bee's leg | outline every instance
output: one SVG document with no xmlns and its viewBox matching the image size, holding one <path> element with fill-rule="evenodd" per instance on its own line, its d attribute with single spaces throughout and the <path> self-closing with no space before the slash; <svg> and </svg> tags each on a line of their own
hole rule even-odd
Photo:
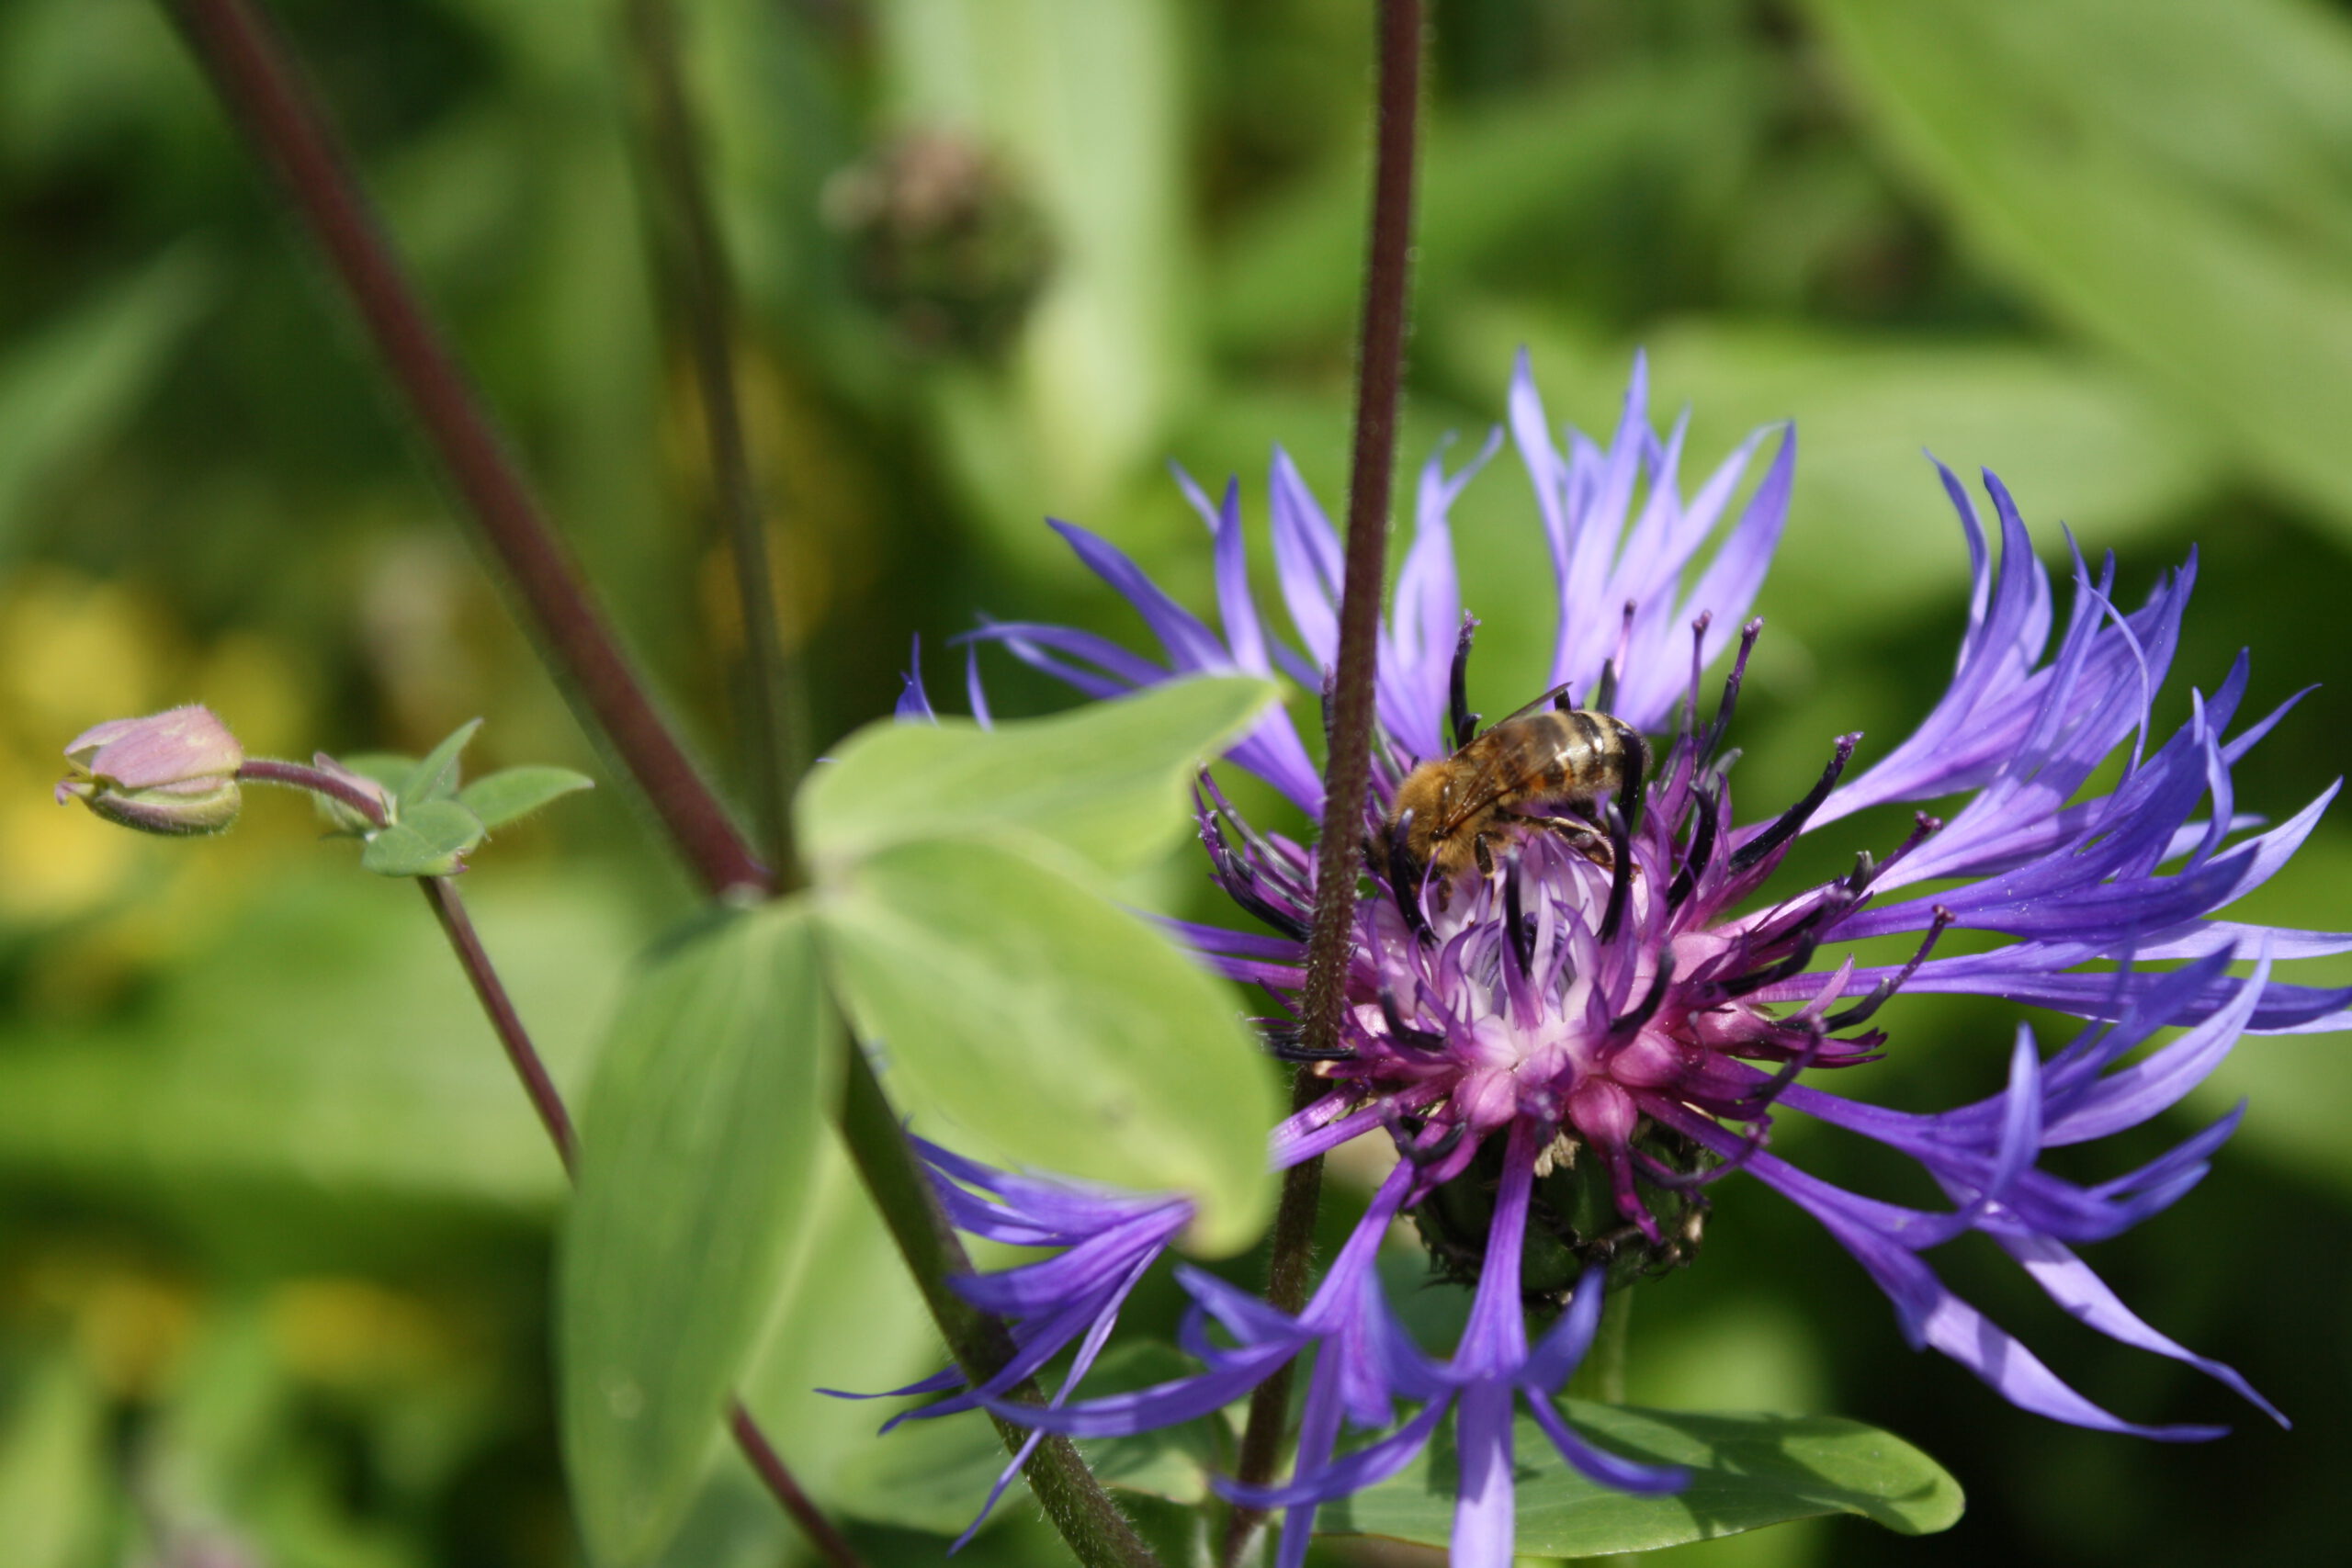
<svg viewBox="0 0 2352 1568">
<path fill-rule="evenodd" d="M 1482 831 L 1474 838 L 1472 846 L 1474 858 L 1482 877 L 1492 877 L 1496 863 L 1489 845 L 1489 837 Z"/>
<path fill-rule="evenodd" d="M 1572 818 L 1551 816 L 1529 816 L 1521 818 L 1532 826 L 1551 829 L 1568 840 L 1577 851 L 1605 870 L 1613 870 L 1615 863 L 1614 850 L 1607 835 L 1590 824 Z"/>
</svg>

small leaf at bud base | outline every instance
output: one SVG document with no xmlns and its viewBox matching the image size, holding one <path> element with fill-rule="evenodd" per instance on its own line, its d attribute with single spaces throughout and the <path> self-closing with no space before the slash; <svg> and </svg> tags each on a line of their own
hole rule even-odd
<svg viewBox="0 0 2352 1568">
<path fill-rule="evenodd" d="M 242 804 L 235 773 L 244 760 L 241 746 L 215 714 L 199 705 L 187 705 L 144 717 L 109 721 L 85 731 L 64 749 L 71 771 L 54 790 L 59 804 L 77 799 L 104 819 L 143 831 L 169 835 L 197 835 L 222 831 L 234 822 Z"/>
<path fill-rule="evenodd" d="M 335 834 L 366 839 L 396 816 L 393 786 L 385 783 L 380 770 L 366 765 L 376 759 L 365 758 L 341 761 L 319 751 L 311 759 L 314 767 L 377 803 L 378 812 L 374 817 L 366 815 L 350 804 L 324 792 L 313 794 L 314 803 Z M 404 759 L 390 759 L 402 773 L 414 765 Z"/>
</svg>

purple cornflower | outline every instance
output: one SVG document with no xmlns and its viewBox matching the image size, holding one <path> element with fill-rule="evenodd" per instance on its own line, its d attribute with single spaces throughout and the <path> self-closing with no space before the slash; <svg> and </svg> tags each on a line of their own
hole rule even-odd
<svg viewBox="0 0 2352 1568">
<path fill-rule="evenodd" d="M 1688 1258 L 1711 1181 L 1742 1169 L 1815 1215 L 1889 1295 L 1906 1337 L 1956 1359 L 2018 1406 L 2082 1426 L 2183 1441 L 2222 1427 L 2134 1425 L 2093 1404 L 1939 1282 L 1922 1254 L 1971 1230 L 1991 1235 L 2064 1310 L 2119 1341 L 2196 1366 L 2283 1420 L 2234 1371 L 2195 1355 L 2134 1316 L 2071 1250 L 2152 1217 L 2199 1181 L 2235 1113 L 2127 1176 L 2084 1187 L 2041 1168 L 2041 1151 L 2130 1129 L 2179 1101 L 2245 1032 L 2332 1031 L 2352 1021 L 2352 994 L 2272 980 L 2273 962 L 2352 950 L 2352 937 L 2211 919 L 2287 862 L 2335 791 L 2267 832 L 2233 809 L 2231 769 L 2294 703 L 2232 731 L 2249 677 L 2245 655 L 2168 738 L 2148 733 L 2195 574 L 2194 557 L 2130 613 L 2114 603 L 2112 559 L 2094 574 L 2076 551 L 2064 624 L 2012 498 L 1988 472 L 1997 550 L 1962 484 L 1939 465 L 1973 559 L 1972 608 L 1951 687 L 1915 733 L 1849 780 L 1860 737 L 1838 737 L 1816 784 L 1790 807 L 1741 825 L 1733 809 L 1726 737 L 1759 623 L 1746 617 L 1784 524 L 1795 446 L 1790 432 L 1736 519 L 1731 503 L 1763 431 L 1725 459 L 1686 503 L 1677 485 L 1683 424 L 1661 441 L 1649 426 L 1641 363 L 1607 449 L 1575 433 L 1559 451 L 1522 360 L 1510 392 L 1510 431 L 1532 480 L 1562 606 L 1550 681 L 1649 738 L 1651 758 L 1626 798 L 1551 804 L 1582 821 L 1501 817 L 1476 864 L 1430 869 L 1404 852 L 1393 800 L 1414 767 L 1450 756 L 1478 732 L 1463 694 L 1474 621 L 1460 605 L 1447 513 L 1501 436 L 1458 473 L 1430 461 L 1381 649 L 1364 868 L 1339 1051 L 1310 1065 L 1329 1089 L 1272 1134 L 1278 1168 L 1376 1134 L 1400 1158 L 1306 1308 L 1294 1318 L 1201 1271 L 1181 1272 L 1196 1305 L 1182 1338 L 1204 1371 L 1151 1389 L 1038 1408 L 999 1404 L 995 1387 L 959 1394 L 1043 1429 L 1084 1436 L 1141 1431 L 1217 1410 L 1295 1357 L 1313 1365 L 1292 1480 L 1232 1495 L 1287 1509 L 1280 1562 L 1301 1562 L 1316 1506 L 1394 1473 L 1453 1410 L 1461 1462 L 1454 1562 L 1500 1567 L 1511 1557 L 1511 1427 L 1518 1398 L 1578 1470 L 1620 1489 L 1671 1489 L 1680 1478 L 1599 1451 L 1566 1426 L 1551 1402 L 1589 1343 L 1604 1290 Z M 1098 697 L 1201 672 L 1282 673 L 1317 690 L 1335 660 L 1340 542 L 1287 458 L 1277 453 L 1271 480 L 1274 554 L 1295 649 L 1261 621 L 1246 571 L 1238 486 L 1216 505 L 1186 482 L 1212 537 L 1222 634 L 1172 601 L 1111 545 L 1066 523 L 1054 525 L 1156 633 L 1164 662 L 1065 626 L 992 623 L 975 635 Z M 1935 1116 L 1878 1111 L 1812 1081 L 1879 1058 L 1887 1042 L 1872 1017 L 1901 989 L 1991 995 L 2084 1018 L 2085 1031 L 2048 1060 L 2020 1028 L 2001 1093 Z M 1204 775 L 1198 820 L 1216 880 L 1266 931 L 1175 925 L 1211 965 L 1273 998 L 1263 1030 L 1275 1056 L 1304 1056 L 1292 1019 L 1314 896 L 1308 847 L 1241 819 Z M 1950 1207 L 1894 1205 L 1814 1179 L 1768 1151 L 1773 1115 L 1785 1107 L 1871 1139 L 1919 1161 Z M 1401 1213 L 1417 1223 L 1439 1270 L 1476 1290 L 1469 1324 L 1449 1361 L 1431 1360 L 1397 1326 L 1369 1269 L 1381 1233 Z M 1818 886 L 1771 886 L 1793 842 L 1867 807 L 1962 797 L 1947 821 L 1919 813 L 1907 838 Z M 1012 1303 L 1029 1363 L 1084 1333 L 1083 1369 L 1119 1304 L 1091 1270 L 1082 1292 Z M 1321 780 L 1289 717 L 1275 711 L 1227 754 L 1317 818 Z M 1917 941 L 1899 964 L 1831 956 L 1832 946 L 1890 935 Z M 1983 933 L 1983 951 L 1938 958 L 1938 937 L 1953 927 Z M 1729 653 L 1719 702 L 1702 722 L 1704 671 Z M 2120 751 L 2122 766 L 2101 794 L 2077 795 Z M 2126 1065 L 2122 1058 L 2173 1026 L 2188 1032 Z M 900 712 L 931 712 L 917 676 Z M 1531 1348 L 1526 1315 L 1557 1319 Z M 1342 1452 L 1346 1427 L 1373 1436 Z"/>
</svg>

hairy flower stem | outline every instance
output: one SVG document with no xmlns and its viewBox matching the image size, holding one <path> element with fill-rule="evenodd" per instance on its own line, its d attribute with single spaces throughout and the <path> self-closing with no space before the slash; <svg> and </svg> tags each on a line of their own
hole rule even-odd
<svg viewBox="0 0 2352 1568">
<path fill-rule="evenodd" d="M 966 1301 L 946 1283 L 950 1276 L 974 1272 L 968 1258 L 927 1180 L 911 1158 L 901 1125 L 862 1050 L 849 1050 L 841 1123 L 845 1145 L 886 1224 L 905 1257 L 951 1353 L 975 1386 L 1010 1360 L 1015 1348 L 1003 1324 Z M 1032 1455 L 1023 1473 L 1049 1520 L 1086 1568 L 1157 1568 L 1157 1558 L 1097 1482 L 1068 1438 L 1048 1435 Z M 993 1413 L 990 1418 L 1008 1451 L 1015 1451 L 1033 1434 Z M 1032 1379 L 1011 1391 L 1015 1401 L 1043 1404 L 1043 1396 Z"/>
<path fill-rule="evenodd" d="M 742 682 L 753 799 L 763 841 L 773 864 L 787 876 L 795 859 L 789 803 L 808 754 L 805 690 L 797 653 L 783 641 L 777 620 L 765 523 L 742 420 L 734 351 L 735 298 L 729 260 L 711 202 L 695 123 L 683 77 L 675 0 L 628 0 L 628 16 L 648 100 L 647 116 L 657 178 L 650 182 L 655 231 L 667 232 L 665 249 L 695 368 L 712 481 L 732 562 L 741 626 Z"/>
<path fill-rule="evenodd" d="M 490 553 L 500 565 L 549 665 L 594 730 L 602 731 L 698 876 L 713 888 L 769 888 L 774 877 L 744 840 L 657 707 L 578 575 L 500 435 L 408 279 L 349 170 L 324 117 L 264 17 L 245 0 L 166 0 L 187 42 L 260 157 L 280 176 L 298 213 L 322 251 Z"/>
<path fill-rule="evenodd" d="M 193 50 L 262 157 L 277 171 L 469 508 L 492 558 L 510 574 L 546 663 L 579 699 L 579 710 L 636 777 L 666 830 L 708 893 L 750 886 L 773 893 L 779 879 L 759 861 L 693 766 L 587 595 L 440 336 L 428 320 L 352 179 L 324 120 L 264 21 L 244 0 L 166 0 Z M 1069 1444 L 1044 1443 L 1027 1469 L 1031 1483 L 1050 1518 L 1088 1568 L 1156 1568 L 1156 1561 Z M 896 1117 L 871 1083 L 880 1117 L 844 1120 L 843 1136 L 878 1207 L 896 1213 L 886 1190 L 928 1191 Z M 951 1345 L 959 1342 L 953 1314 L 971 1311 L 944 1283 L 950 1256 L 919 1242 L 919 1227 L 899 1222 L 892 1234 Z M 1007 1359 L 1001 1343 L 988 1354 L 958 1360 L 978 1381 Z"/>
<path fill-rule="evenodd" d="M 579 1155 L 574 1123 L 552 1077 L 477 934 L 453 877 L 439 876 L 416 879 L 560 1157 L 569 1179 L 577 1182 Z M 865 1568 L 855 1550 L 807 1495 L 741 1400 L 731 1400 L 728 1425 L 741 1450 L 780 1504 L 833 1568 Z M 381 797 L 324 769 L 267 759 L 254 759 L 239 767 L 239 779 L 303 789 L 332 798 L 380 828 L 390 820 Z"/>
<path fill-rule="evenodd" d="M 1369 776 L 1377 640 L 1408 315 L 1408 290 L 1423 23 L 1421 0 L 1382 0 L 1378 22 L 1377 121 L 1371 223 L 1358 359 L 1357 395 L 1337 665 L 1331 694 L 1323 816 L 1317 854 L 1316 907 L 1309 938 L 1302 1017 L 1304 1055 L 1329 1054 L 1338 1044 L 1348 948 L 1353 931 L 1358 886 L 1357 859 Z M 1305 1303 L 1320 1178 L 1320 1157 L 1295 1164 L 1285 1175 L 1272 1241 L 1267 1299 L 1278 1309 L 1295 1314 Z M 1287 1367 L 1255 1390 L 1237 1465 L 1237 1480 L 1261 1486 L 1272 1478 L 1287 1416 L 1290 1373 Z M 1238 1506 L 1227 1523 L 1224 1562 L 1237 1562 L 1262 1516 Z M 1295 1078 L 1294 1108 L 1305 1108 L 1325 1087 L 1304 1064 Z"/>
</svg>

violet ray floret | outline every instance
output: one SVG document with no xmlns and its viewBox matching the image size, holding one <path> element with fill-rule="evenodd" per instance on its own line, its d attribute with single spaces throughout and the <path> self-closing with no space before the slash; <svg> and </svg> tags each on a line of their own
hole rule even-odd
<svg viewBox="0 0 2352 1568">
<path fill-rule="evenodd" d="M 1072 1359 L 1049 1406 L 1011 1402 L 1011 1380 L 926 1380 L 934 1412 L 982 1405 L 1043 1432 L 1118 1436 L 1206 1416 L 1295 1362 L 1307 1376 L 1297 1450 L 1286 1481 L 1217 1485 L 1238 1502 L 1285 1510 L 1277 1562 L 1296 1568 L 1320 1506 L 1397 1472 L 1451 1420 L 1458 1456 L 1454 1562 L 1501 1568 L 1512 1556 L 1512 1422 L 1522 1403 L 1570 1466 L 1623 1491 L 1671 1490 L 1683 1476 L 1611 1455 L 1577 1433 L 1554 1399 L 1589 1347 L 1605 1296 L 1695 1254 L 1713 1183 L 1738 1171 L 1818 1219 L 1886 1295 L 1908 1340 L 1957 1359 L 2017 1406 L 2083 1427 L 2177 1441 L 2218 1436 L 2213 1424 L 2132 1422 L 2094 1404 L 1940 1281 L 1924 1255 L 1970 1233 L 1989 1236 L 2063 1312 L 2119 1342 L 2201 1371 L 2283 1422 L 2240 1373 L 2185 1348 L 2132 1314 L 2073 1251 L 2157 1216 L 2194 1187 L 2238 1121 L 2227 1114 L 2122 1173 L 2086 1184 L 2046 1168 L 2047 1151 L 2121 1134 L 2178 1106 L 2246 1032 L 2333 1031 L 2352 1022 L 2352 992 L 2278 978 L 2291 961 L 2352 950 L 2352 934 L 2262 926 L 2225 917 L 2301 847 L 2335 789 L 2274 827 L 2241 811 L 2234 771 L 2298 699 L 2233 732 L 2252 681 L 2244 654 L 2168 736 L 2153 730 L 2196 576 L 2194 555 L 2127 612 L 2110 558 L 2095 571 L 2068 538 L 2073 594 L 2064 615 L 2015 498 L 1987 472 L 1992 529 L 1951 469 L 1933 468 L 1956 512 L 1972 573 L 1968 616 L 1950 682 L 1909 736 L 1873 752 L 1848 734 L 1804 795 L 1746 823 L 1732 807 L 1733 715 L 1764 624 L 1750 612 L 1788 512 L 1795 437 L 1784 432 L 1760 477 L 1747 475 L 1769 429 L 1735 449 L 1686 502 L 1677 476 L 1687 425 L 1654 434 L 1639 360 L 1612 439 L 1555 438 L 1521 357 L 1510 394 L 1507 431 L 1531 481 L 1558 610 L 1546 692 L 1572 692 L 1645 737 L 1648 766 L 1623 789 L 1539 798 L 1517 777 L 1467 866 L 1417 862 L 1391 802 L 1408 773 L 1470 745 L 1472 634 L 1453 556 L 1451 510 L 1496 443 L 1461 468 L 1424 468 L 1393 609 L 1380 635 L 1372 774 L 1339 1047 L 1300 1067 L 1316 1092 L 1269 1136 L 1277 1169 L 1370 1137 L 1396 1155 L 1367 1211 L 1295 1315 L 1195 1268 L 1178 1270 L 1193 1305 L 1178 1338 L 1201 1370 L 1148 1389 L 1091 1395 L 1079 1386 L 1135 1280 L 1182 1230 L 1182 1199 L 1117 1198 L 995 1173 L 926 1149 L 957 1224 L 1060 1250 L 967 1287 L 1011 1322 L 1022 1369 Z M 1261 617 L 1248 575 L 1242 492 L 1182 483 L 1211 536 L 1218 626 L 1182 607 L 1106 540 L 1062 523 L 1055 527 L 1157 638 L 1160 661 L 1071 628 L 990 622 L 971 636 L 1094 695 L 1211 671 L 1285 674 L 1329 698 L 1342 558 L 1339 536 L 1287 456 L 1275 453 L 1268 487 L 1282 631 Z M 1294 1063 L 1315 859 L 1302 838 L 1245 820 L 1204 773 L 1195 812 L 1213 879 L 1263 931 L 1167 924 L 1214 969 L 1269 993 L 1268 1053 Z M 1938 1113 L 1884 1111 L 1839 1091 L 1901 1043 L 1876 1023 L 1904 992 L 1984 994 L 2084 1019 L 2083 1032 L 2051 1056 L 2020 1029 L 1986 1097 Z M 1780 1113 L 1804 1115 L 1916 1162 L 1940 1202 L 1897 1204 L 1824 1182 L 1770 1146 Z M 1417 1226 L 1436 1273 L 1473 1292 L 1470 1320 L 1449 1356 L 1418 1347 L 1393 1315 L 1371 1263 L 1398 1218 Z M 1313 820 L 1322 801 L 1306 736 L 1277 708 L 1227 754 Z M 1851 869 L 1806 886 L 1782 874 L 1792 850 L 1835 827 Z M 1890 844 L 1865 809 L 1936 803 Z M 1917 933 L 1902 964 L 1860 963 L 1854 942 Z M 1982 952 L 1936 953 L 1952 927 L 1975 931 Z M 903 712 L 928 717 L 918 675 Z"/>
</svg>

